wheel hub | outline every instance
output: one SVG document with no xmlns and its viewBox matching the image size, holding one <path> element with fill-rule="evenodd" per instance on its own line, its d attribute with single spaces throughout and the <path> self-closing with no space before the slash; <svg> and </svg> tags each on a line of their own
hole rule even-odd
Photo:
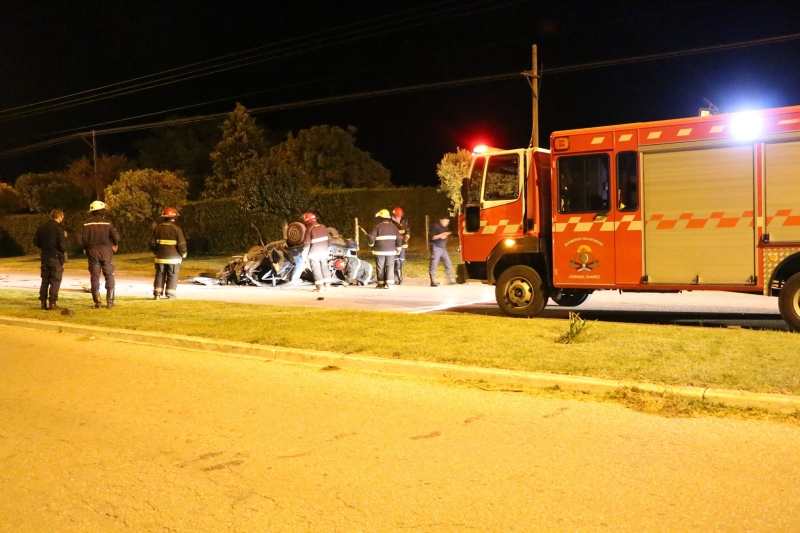
<svg viewBox="0 0 800 533">
<path fill-rule="evenodd" d="M 526 280 L 518 278 L 510 281 L 506 293 L 507 299 L 510 304 L 516 307 L 525 307 L 531 304 L 533 297 L 533 290 L 530 284 Z"/>
</svg>

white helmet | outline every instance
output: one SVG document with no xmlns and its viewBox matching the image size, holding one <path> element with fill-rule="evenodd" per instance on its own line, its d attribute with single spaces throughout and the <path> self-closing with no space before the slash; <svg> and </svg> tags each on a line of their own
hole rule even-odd
<svg viewBox="0 0 800 533">
<path fill-rule="evenodd" d="M 91 212 L 106 209 L 106 205 L 103 201 L 96 200 L 91 203 L 89 211 Z"/>
</svg>

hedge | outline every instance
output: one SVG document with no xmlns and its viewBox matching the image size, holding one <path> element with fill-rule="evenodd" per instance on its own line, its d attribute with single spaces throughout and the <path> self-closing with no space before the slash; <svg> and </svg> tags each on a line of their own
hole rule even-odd
<svg viewBox="0 0 800 533">
<path fill-rule="evenodd" d="M 358 218 L 359 224 L 369 231 L 375 223 L 375 214 L 381 209 L 403 208 L 414 236 L 419 239 L 425 233 L 424 224 L 426 214 L 432 219 L 447 211 L 449 202 L 445 195 L 430 187 L 414 188 L 364 189 L 348 189 L 325 191 L 318 195 L 316 206 L 310 206 L 323 224 L 337 228 L 344 237 L 353 238 L 355 232 L 354 219 Z M 233 254 L 240 253 L 263 240 L 264 243 L 282 239 L 282 222 L 278 217 L 269 215 L 254 215 L 243 211 L 233 199 L 193 201 L 182 209 L 178 222 L 186 235 L 189 252 L 193 254 Z M 36 228 L 48 219 L 45 214 L 0 216 L 0 257 L 36 254 L 39 250 L 32 244 Z M 114 221 L 121 235 L 120 253 L 146 252 L 151 229 L 149 221 L 138 222 Z M 84 220 L 89 216 L 87 212 L 66 213 L 64 224 L 69 234 L 70 254 L 80 253 L 79 237 Z"/>
</svg>

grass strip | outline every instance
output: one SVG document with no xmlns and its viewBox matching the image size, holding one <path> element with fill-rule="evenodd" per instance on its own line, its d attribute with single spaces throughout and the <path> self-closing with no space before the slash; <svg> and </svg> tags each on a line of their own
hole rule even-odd
<svg viewBox="0 0 800 533">
<path fill-rule="evenodd" d="M 392 358 L 593 377 L 676 386 L 682 385 L 775 393 L 800 394 L 800 373 L 797 369 L 800 355 L 800 335 L 788 332 L 591 322 L 567 343 L 563 342 L 570 328 L 568 320 L 538 319 L 516 319 L 448 313 L 413 315 L 406 314 L 223 303 L 184 300 L 162 301 L 118 297 L 116 309 L 92 310 L 90 296 L 76 293 L 63 293 L 58 305 L 76 310 L 74 317 L 41 311 L 34 291 L 4 289 L 0 291 L 0 311 L 2 315 L 250 343 Z"/>
</svg>

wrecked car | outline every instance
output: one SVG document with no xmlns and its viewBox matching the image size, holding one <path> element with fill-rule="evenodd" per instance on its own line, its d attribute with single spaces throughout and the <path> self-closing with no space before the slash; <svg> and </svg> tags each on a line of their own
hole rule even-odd
<svg viewBox="0 0 800 533">
<path fill-rule="evenodd" d="M 286 228 L 286 239 L 250 248 L 244 255 L 234 257 L 221 268 L 218 275 L 219 283 L 223 285 L 231 284 L 259 286 L 275 286 L 281 284 L 305 281 L 313 282 L 313 275 L 302 259 L 303 244 L 306 228 L 301 222 L 293 222 Z M 357 253 L 357 246 L 355 241 L 343 238 L 335 228 L 328 228 L 331 239 L 328 267 L 334 280 L 340 282 L 344 281 L 342 273 L 333 267 L 337 259 L 355 257 Z"/>
</svg>

